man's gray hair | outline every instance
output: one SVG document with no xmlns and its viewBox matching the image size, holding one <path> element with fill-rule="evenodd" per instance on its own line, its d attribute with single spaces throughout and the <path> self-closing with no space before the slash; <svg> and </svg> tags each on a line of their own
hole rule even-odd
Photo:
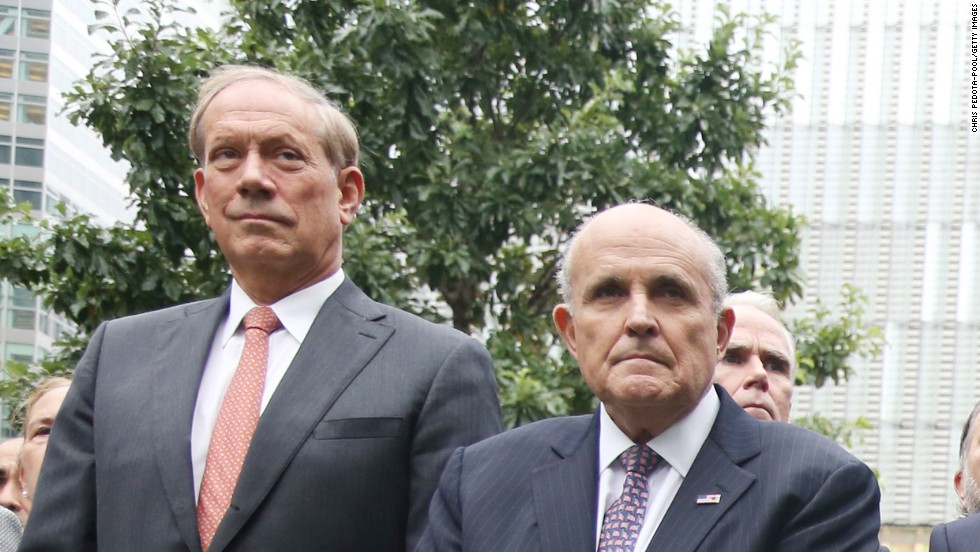
<svg viewBox="0 0 980 552">
<path fill-rule="evenodd" d="M 662 210 L 678 218 L 688 226 L 700 239 L 708 256 L 709 264 L 708 268 L 709 284 L 712 296 L 712 304 L 716 315 L 722 311 L 727 290 L 727 273 L 724 254 L 715 241 L 689 218 L 673 211 L 650 203 L 650 205 Z M 556 277 L 558 285 L 558 291 L 564 304 L 573 311 L 572 305 L 573 293 L 571 281 L 571 271 L 574 252 L 579 238 L 583 230 L 601 213 L 596 213 L 585 218 L 574 231 L 566 247 L 560 254 Z"/>
<path fill-rule="evenodd" d="M 730 294 L 725 298 L 724 306 L 730 308 L 738 305 L 742 305 L 754 308 L 764 313 L 778 323 L 783 331 L 789 345 L 790 361 L 792 364 L 791 368 L 795 370 L 797 363 L 794 337 L 782 321 L 779 303 L 775 299 L 768 291 L 758 291 L 749 290 Z M 736 317 L 736 325 L 738 324 L 737 315 Z"/>
<path fill-rule="evenodd" d="M 968 440 L 970 432 L 976 420 L 980 414 L 980 402 L 978 402 L 973 409 L 970 414 L 962 429 L 959 451 L 959 466 L 961 470 L 965 470 L 966 468 L 967 457 L 969 452 L 969 445 Z"/>
<path fill-rule="evenodd" d="M 346 167 L 357 166 L 359 155 L 358 136 L 353 122 L 338 106 L 307 80 L 263 67 L 242 65 L 224 65 L 213 71 L 210 77 L 204 81 L 199 89 L 195 109 L 189 125 L 188 138 L 190 148 L 201 166 L 206 164 L 205 139 L 201 127 L 201 121 L 206 110 L 217 94 L 231 85 L 245 81 L 265 80 L 278 84 L 297 97 L 309 103 L 314 109 L 320 120 L 318 136 L 325 153 L 333 168 L 338 171 Z"/>
</svg>

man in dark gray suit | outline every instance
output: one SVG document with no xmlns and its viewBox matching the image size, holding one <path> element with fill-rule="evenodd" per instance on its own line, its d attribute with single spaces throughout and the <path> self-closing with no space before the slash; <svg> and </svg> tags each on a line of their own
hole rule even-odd
<svg viewBox="0 0 980 552">
<path fill-rule="evenodd" d="M 973 552 L 977 550 L 980 542 L 980 514 L 975 514 L 944 524 L 940 524 L 933 529 L 930 539 L 930 552 Z"/>
<path fill-rule="evenodd" d="M 596 415 L 543 420 L 457 450 L 449 460 L 430 510 L 430 523 L 417 550 L 424 552 L 581 552 L 613 550 L 764 552 L 878 552 L 879 488 L 871 470 L 825 437 L 788 424 L 758 421 L 740 408 L 721 387 L 711 385 L 715 365 L 723 355 L 733 327 L 734 313 L 723 305 L 726 289 L 724 257 L 713 241 L 689 221 L 651 205 L 627 204 L 604 211 L 585 223 L 570 243 L 559 276 L 565 302 L 554 309 L 554 322 L 590 388 L 601 401 Z"/>
<path fill-rule="evenodd" d="M 364 194 L 356 133 L 349 119 L 306 81 L 256 67 L 225 67 L 203 84 L 188 136 L 201 166 L 195 173 L 197 203 L 231 268 L 231 290 L 223 297 L 104 323 L 93 336 L 52 433 L 22 551 L 59 551 L 400 551 L 413 548 L 425 525 L 426 510 L 444 464 L 452 450 L 500 431 L 500 413 L 490 359 L 485 349 L 472 338 L 369 299 L 342 273 L 342 232 L 355 216 Z"/>
<path fill-rule="evenodd" d="M 967 419 L 962 429 L 959 450 L 959 465 L 953 477 L 953 484 L 959 500 L 962 513 L 966 517 L 936 526 L 932 532 L 930 542 L 930 551 L 954 552 L 976 550 L 980 541 L 980 487 L 977 482 L 980 477 L 980 422 L 980 403 L 976 404 Z"/>
</svg>

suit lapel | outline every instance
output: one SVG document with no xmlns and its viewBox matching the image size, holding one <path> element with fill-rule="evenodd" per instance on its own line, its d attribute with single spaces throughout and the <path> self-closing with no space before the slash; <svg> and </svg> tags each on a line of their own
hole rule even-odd
<svg viewBox="0 0 980 552">
<path fill-rule="evenodd" d="M 585 552 L 594 550 L 594 544 L 597 467 L 597 416 L 577 418 L 556 436 L 552 449 L 556 456 L 557 461 L 545 465 L 535 471 L 532 480 L 535 513 L 540 532 L 543 551 L 564 552 Z"/>
<path fill-rule="evenodd" d="M 172 322 L 164 325 L 148 365 L 154 372 L 153 400 L 150 406 L 158 423 L 154 425 L 156 433 L 152 441 L 162 482 L 168 500 L 174 513 L 180 533 L 190 550 L 200 549 L 190 448 L 190 434 L 197 393 L 203 371 L 217 327 L 227 313 L 228 295 L 218 299 L 190 305 L 180 311 Z"/>
<path fill-rule="evenodd" d="M 221 551 L 240 530 L 265 498 L 288 465 L 291 459 L 309 437 L 314 428 L 351 382 L 389 339 L 395 330 L 376 321 L 385 316 L 377 306 L 349 281 L 345 281 L 325 303 L 261 417 L 243 467 L 232 503 L 238 507 L 229 510 L 218 529 L 211 546 L 211 552 Z"/>
<path fill-rule="evenodd" d="M 647 551 L 669 550 L 673 552 L 690 552 L 698 549 L 701 542 L 722 516 L 733 506 L 757 478 L 739 466 L 762 451 L 757 422 L 747 414 L 722 390 L 718 390 L 721 406 L 713 427 L 652 540 Z M 713 502 L 711 495 L 718 495 L 717 503 Z"/>
</svg>

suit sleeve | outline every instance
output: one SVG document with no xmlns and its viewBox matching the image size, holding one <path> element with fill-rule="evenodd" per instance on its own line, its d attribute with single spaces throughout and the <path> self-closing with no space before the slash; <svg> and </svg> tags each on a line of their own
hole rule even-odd
<svg viewBox="0 0 980 552">
<path fill-rule="evenodd" d="M 84 355 L 77 366 L 72 385 L 52 427 L 29 519 L 21 545 L 20 552 L 94 552 L 97 548 L 96 525 L 96 497 L 94 441 L 94 398 L 100 351 L 105 334 L 106 325 L 102 324 L 92 337 Z"/>
<path fill-rule="evenodd" d="M 452 451 L 498 433 L 502 430 L 501 414 L 491 359 L 485 348 L 474 339 L 466 337 L 443 361 L 433 381 L 418 420 L 412 445 L 410 464 L 410 487 L 411 498 L 408 523 L 407 550 L 413 550 L 426 526 L 430 502 L 444 467 Z"/>
<path fill-rule="evenodd" d="M 878 537 L 880 526 L 880 492 L 874 473 L 863 463 L 854 461 L 845 463 L 829 476 L 809 502 L 790 522 L 778 550 L 787 551 L 806 550 L 810 552 L 878 552 L 880 548 Z"/>
<path fill-rule="evenodd" d="M 456 450 L 450 458 L 443 473 L 438 489 L 432 499 L 429 515 L 429 523 L 414 552 L 462 552 L 461 509 L 459 495 L 463 449 Z"/>
</svg>

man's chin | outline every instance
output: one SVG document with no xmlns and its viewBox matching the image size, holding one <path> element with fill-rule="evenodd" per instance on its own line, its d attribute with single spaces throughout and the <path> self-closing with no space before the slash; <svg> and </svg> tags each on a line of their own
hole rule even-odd
<svg viewBox="0 0 980 552">
<path fill-rule="evenodd" d="M 757 406 L 752 405 L 743 407 L 744 410 L 751 415 L 756 418 L 763 421 L 771 421 L 774 419 L 769 411 L 764 408 Z"/>
</svg>

